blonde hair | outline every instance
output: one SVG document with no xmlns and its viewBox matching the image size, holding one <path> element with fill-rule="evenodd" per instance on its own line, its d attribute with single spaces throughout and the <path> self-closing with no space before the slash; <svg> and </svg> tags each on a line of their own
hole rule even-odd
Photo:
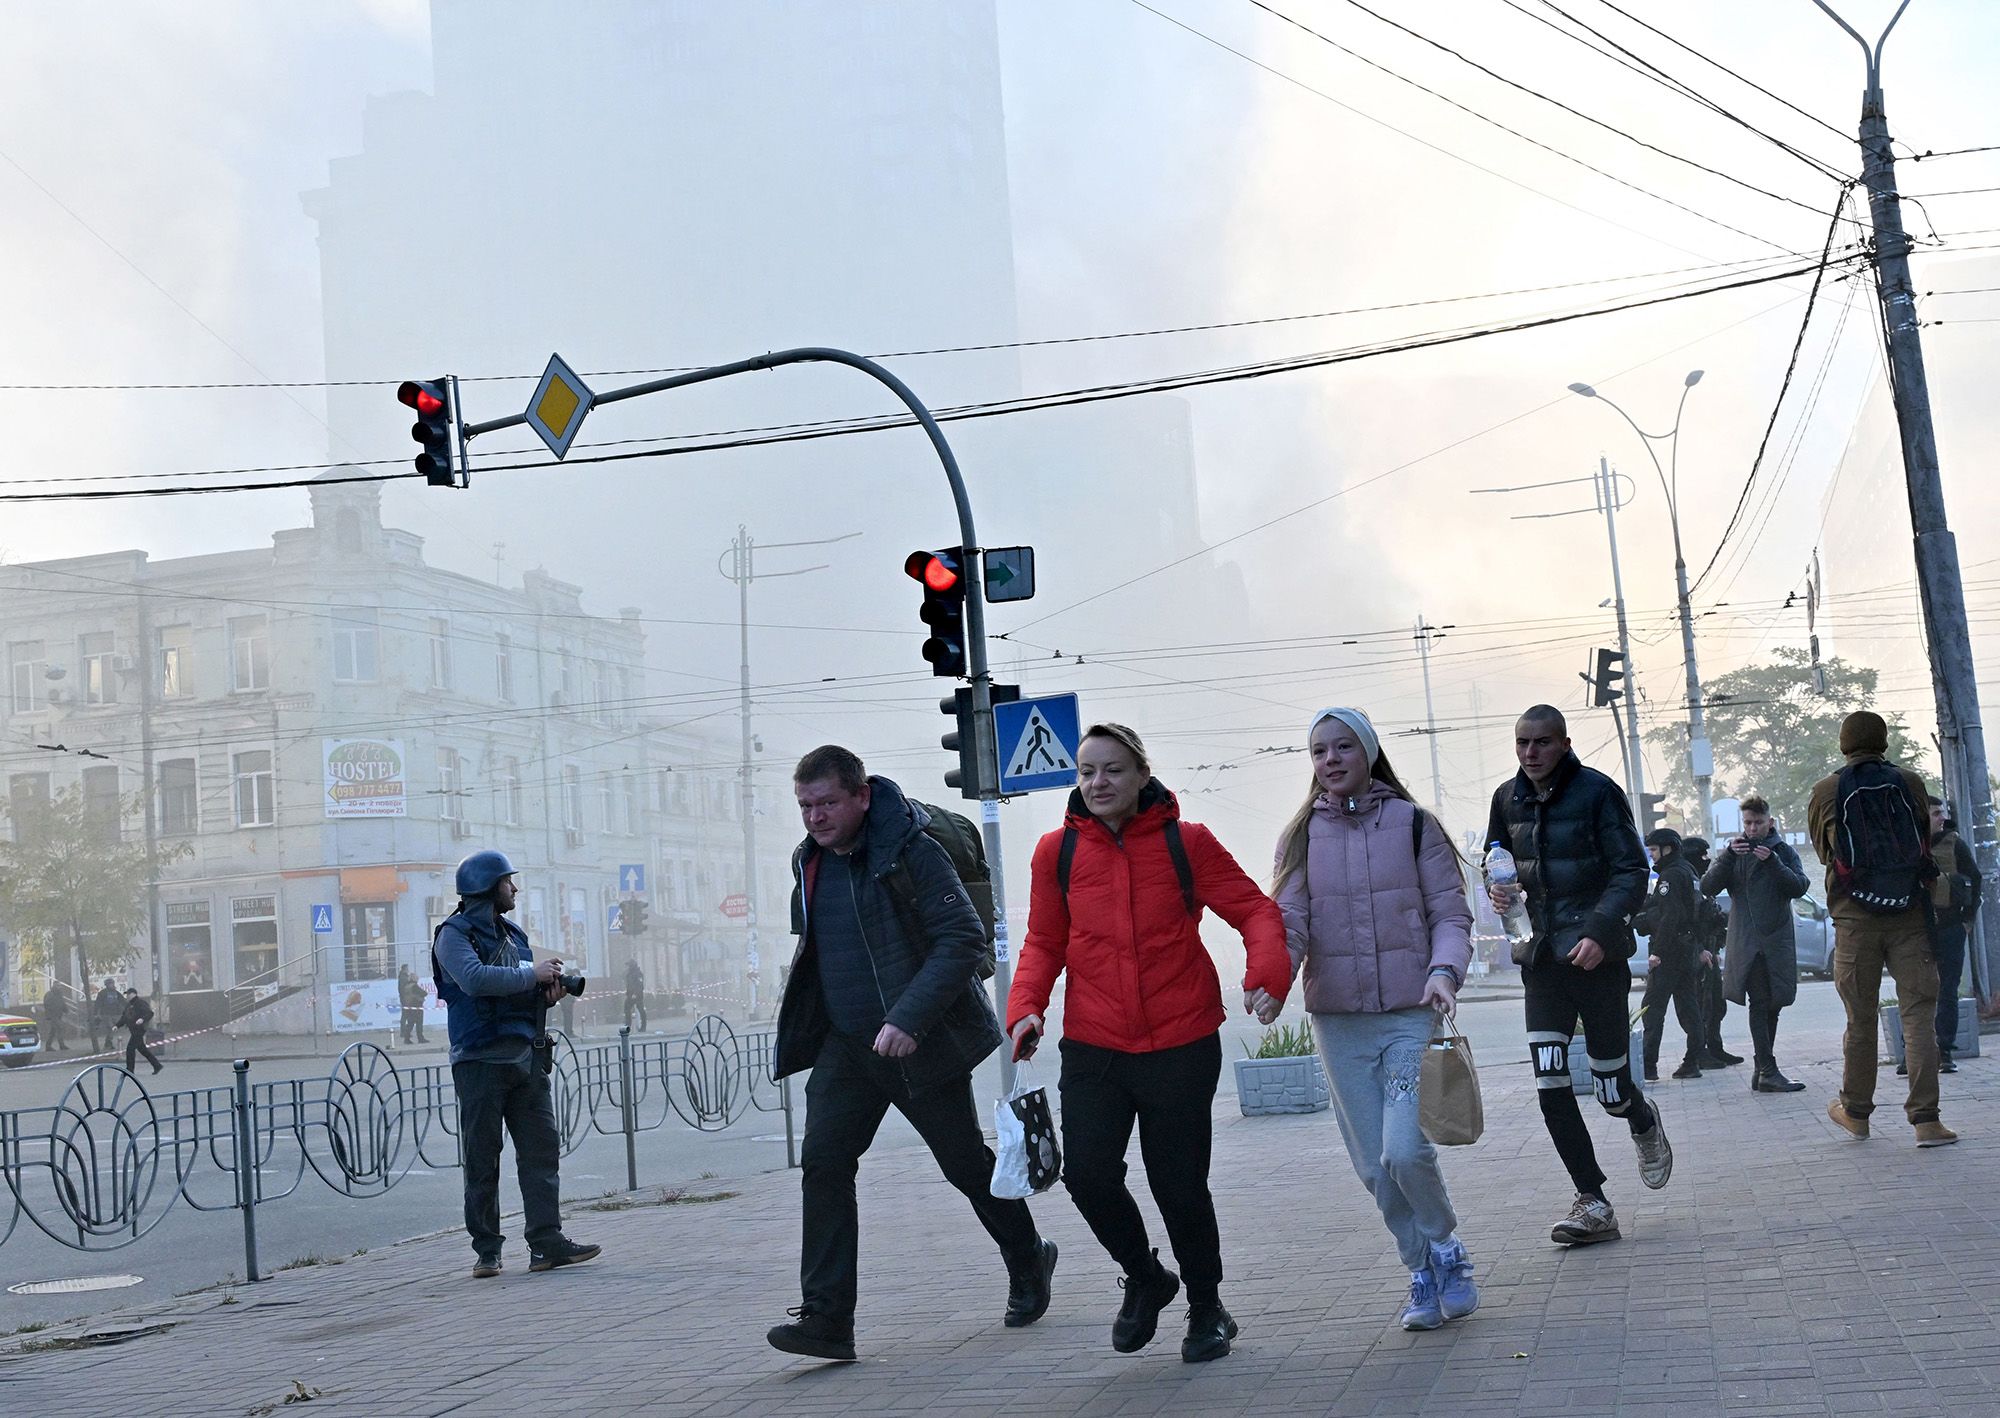
<svg viewBox="0 0 2000 1418">
<path fill-rule="evenodd" d="M 1124 747 L 1132 756 L 1140 773 L 1150 778 L 1151 770 L 1148 756 L 1140 736 L 1128 726 L 1112 722 L 1101 722 L 1090 726 L 1083 734 L 1080 743 L 1095 739 L 1108 739 Z"/>
</svg>

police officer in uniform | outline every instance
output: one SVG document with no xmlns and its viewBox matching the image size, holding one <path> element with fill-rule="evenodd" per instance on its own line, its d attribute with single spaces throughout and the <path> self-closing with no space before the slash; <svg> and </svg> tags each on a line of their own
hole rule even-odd
<svg viewBox="0 0 2000 1418">
<path fill-rule="evenodd" d="M 485 849 L 468 856 L 457 866 L 458 911 L 440 926 L 434 939 L 433 975 L 447 1010 L 452 1073 L 458 1101 L 465 1177 L 465 1215 L 476 1258 L 472 1274 L 480 1279 L 500 1274 L 502 1244 L 498 1198 L 502 1128 L 513 1138 L 532 1272 L 590 1261 L 602 1247 L 571 1242 L 561 1228 L 558 1179 L 561 1145 L 547 1078 L 552 1056 L 544 1025 L 546 1010 L 561 992 L 559 961 L 534 962 L 525 931 L 506 917 L 518 897 L 515 870 L 501 852 Z"/>
</svg>

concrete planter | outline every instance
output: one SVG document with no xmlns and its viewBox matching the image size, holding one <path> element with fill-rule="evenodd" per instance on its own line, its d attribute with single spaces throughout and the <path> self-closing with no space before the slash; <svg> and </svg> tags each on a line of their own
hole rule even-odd
<svg viewBox="0 0 2000 1418">
<path fill-rule="evenodd" d="M 1581 1032 L 1572 1041 L 1569 1053 L 1572 1092 L 1579 1096 L 1587 1096 L 1593 1093 L 1594 1087 L 1589 1067 L 1588 1054 Z M 1643 1080 L 1643 1029 L 1636 1027 L 1631 1032 L 1629 1047 L 1629 1064 L 1634 1080 Z"/>
<path fill-rule="evenodd" d="M 1979 1042 L 1980 1024 L 1975 999 L 1960 999 L 1957 1037 L 1953 1052 L 1955 1059 L 1978 1057 L 1980 1052 Z M 1900 1065 L 1905 1061 L 1905 1049 L 1900 1012 L 1897 1007 L 1885 1004 L 1880 1011 L 1879 1028 L 1890 1063 Z"/>
<path fill-rule="evenodd" d="M 1315 1054 L 1280 1058 L 1241 1058 L 1233 1060 L 1240 1108 L 1245 1116 L 1317 1112 L 1330 1107 L 1330 1088 L 1319 1057 Z"/>
</svg>

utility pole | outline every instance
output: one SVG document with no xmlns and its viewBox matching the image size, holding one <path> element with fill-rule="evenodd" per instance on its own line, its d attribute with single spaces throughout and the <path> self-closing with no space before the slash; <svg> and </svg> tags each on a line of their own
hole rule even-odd
<svg viewBox="0 0 2000 1418">
<path fill-rule="evenodd" d="M 2000 925 L 1995 876 L 1996 847 L 1995 816 L 1957 547 L 1948 526 L 1908 254 L 1911 244 L 1902 223 L 1892 147 L 1880 77 L 1882 47 L 1910 2 L 1903 0 L 1873 47 L 1822 0 L 1814 2 L 1861 46 L 1867 66 L 1859 133 L 1875 239 L 1875 271 L 1914 536 L 1914 558 L 1931 663 L 1944 773 L 1972 831 L 1972 840 L 1986 883 L 1986 908 L 1980 912 L 1980 948 L 1972 953 L 1974 991 L 1982 1000 L 1993 993 L 1993 970 L 2000 957 Z"/>
<path fill-rule="evenodd" d="M 750 1017 L 756 1019 L 760 992 L 761 964 L 758 924 L 758 892 L 753 765 L 755 742 L 752 723 L 748 605 L 749 586 L 759 575 L 754 568 L 755 543 L 741 523 L 736 537 L 721 556 L 729 559 L 730 569 L 720 573 L 737 585 L 739 593 L 740 691 L 741 751 L 739 774 L 740 809 L 742 824 L 745 894 L 747 899 L 745 967 L 750 979 Z M 861 534 L 857 532 L 834 538 L 767 544 L 767 550 L 832 544 Z M 760 573 L 764 579 L 800 575 L 827 568 L 823 564 L 789 571 Z"/>
<path fill-rule="evenodd" d="M 141 787 L 144 800 L 143 830 L 147 869 L 147 931 L 153 993 L 163 998 L 168 984 L 168 968 L 161 922 L 158 839 L 160 804 L 157 790 L 153 722 L 160 663 L 155 648 L 151 611 L 143 587 L 135 595 L 140 695 Z"/>
<path fill-rule="evenodd" d="M 1623 677 L 1629 794 L 1636 811 L 1644 790 L 1644 777 L 1641 738 L 1638 720 L 1634 670 L 1616 531 L 1616 511 L 1619 505 L 1616 486 L 1606 458 L 1600 456 L 1597 483 L 1598 498 L 1606 519 L 1614 587 L 1614 604 Z"/>
<path fill-rule="evenodd" d="M 1429 741 L 1431 773 L 1433 782 L 1433 812 L 1442 820 L 1443 813 L 1440 764 L 1429 661 L 1431 637 L 1439 632 L 1439 628 L 1428 625 L 1420 612 L 1414 633 L 1419 646 L 1426 706 L 1427 723 L 1426 734 Z"/>
</svg>

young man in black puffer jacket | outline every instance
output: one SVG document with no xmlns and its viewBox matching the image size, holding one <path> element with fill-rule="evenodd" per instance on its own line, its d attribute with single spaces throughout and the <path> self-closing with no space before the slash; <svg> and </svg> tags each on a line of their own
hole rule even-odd
<svg viewBox="0 0 2000 1418">
<path fill-rule="evenodd" d="M 1645 900 L 1649 870 L 1626 796 L 1608 777 L 1582 764 L 1572 750 L 1563 715 L 1550 705 L 1527 709 L 1515 727 L 1518 774 L 1494 793 L 1486 841 L 1506 846 L 1519 865 L 1520 887 L 1490 887 L 1494 908 L 1504 912 L 1516 890 L 1524 891 L 1535 934 L 1513 950 L 1524 981 L 1527 1035 L 1545 1124 L 1577 1191 L 1571 1210 L 1552 1228 L 1551 1239 L 1564 1246 L 1614 1240 L 1622 1233 L 1603 1190 L 1605 1179 L 1570 1085 L 1569 1049 L 1580 1017 L 1597 1098 L 1605 1111 L 1628 1122 L 1634 1136 L 1643 1184 L 1663 1188 L 1672 1172 L 1672 1153 L 1656 1107 L 1646 1099 L 1630 1068 L 1628 997 L 1634 937 L 1628 920 Z"/>
</svg>

